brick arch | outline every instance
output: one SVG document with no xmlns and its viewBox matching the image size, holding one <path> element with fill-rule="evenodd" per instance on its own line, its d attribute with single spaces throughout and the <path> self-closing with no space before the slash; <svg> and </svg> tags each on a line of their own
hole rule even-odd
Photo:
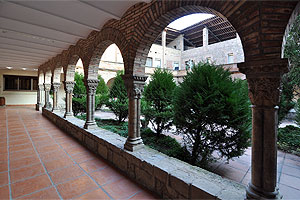
<svg viewBox="0 0 300 200">
<path fill-rule="evenodd" d="M 45 80 L 44 78 L 44 74 L 43 70 L 39 70 L 38 73 L 38 84 L 43 84 Z"/>
<path fill-rule="evenodd" d="M 97 79 L 98 75 L 99 65 L 101 58 L 106 49 L 112 44 L 116 44 L 120 51 L 123 59 L 125 72 L 126 73 L 127 66 L 126 55 L 127 54 L 126 49 L 128 45 L 127 46 L 127 41 L 126 39 L 121 32 L 116 29 L 110 28 L 104 28 L 94 40 L 93 43 L 94 47 L 91 54 L 88 65 L 84 67 L 85 78 L 88 79 Z"/>
<path fill-rule="evenodd" d="M 129 60 L 130 60 L 129 66 L 134 66 L 134 73 L 141 73 L 146 61 L 146 57 L 152 44 L 163 29 L 172 21 L 185 15 L 202 12 L 214 14 L 226 19 L 233 25 L 240 37 L 242 42 L 245 58 L 245 62 L 268 60 L 275 59 L 280 59 L 282 39 L 287 22 L 297 2 L 292 1 L 280 2 L 267 1 L 263 2 L 259 1 L 241 1 L 188 1 L 180 0 L 178 1 L 155 1 L 151 2 L 144 13 L 140 18 L 132 32 L 136 33 L 129 42 L 131 51 Z"/>
<path fill-rule="evenodd" d="M 51 69 L 49 68 L 45 69 L 44 70 L 44 83 L 49 84 L 51 84 L 52 74 Z"/>
<path fill-rule="evenodd" d="M 71 55 L 68 60 L 68 64 L 64 66 L 61 67 L 63 67 L 64 75 L 64 81 L 74 81 L 75 73 L 75 71 L 76 65 L 79 59 L 81 59 L 83 63 L 83 59 L 78 55 L 74 54 L 75 55 Z"/>
</svg>

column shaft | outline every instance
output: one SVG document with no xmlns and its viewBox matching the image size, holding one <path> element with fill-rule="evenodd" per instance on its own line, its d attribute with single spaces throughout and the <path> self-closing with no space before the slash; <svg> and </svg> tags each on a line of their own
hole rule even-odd
<svg viewBox="0 0 300 200">
<path fill-rule="evenodd" d="M 87 115 L 85 126 L 84 124 L 84 128 L 88 129 L 92 128 L 96 128 L 97 126 L 97 125 L 94 119 L 95 103 L 95 95 L 97 88 L 99 80 L 97 79 L 86 79 L 85 82 L 87 90 L 87 112 L 86 117 Z"/>
<path fill-rule="evenodd" d="M 47 109 L 51 108 L 50 99 L 49 98 L 50 94 L 51 84 L 44 83 L 45 97 L 45 103 L 44 108 L 48 108 Z"/>
<path fill-rule="evenodd" d="M 66 111 L 64 116 L 65 118 L 71 116 L 73 116 L 72 107 L 72 95 L 75 83 L 74 81 L 65 81 L 64 83 L 66 95 Z"/>
<path fill-rule="evenodd" d="M 125 75 L 122 77 L 125 82 L 125 83 L 127 90 L 129 101 L 128 123 L 128 137 L 124 146 L 125 149 L 130 151 L 134 151 L 139 149 L 143 147 L 143 143 L 140 132 L 140 101 L 142 94 L 145 82 L 147 78 L 147 77 L 142 76 L 142 77 L 139 76 Z"/>
<path fill-rule="evenodd" d="M 58 107 L 58 90 L 60 86 L 60 83 L 53 83 L 53 111 L 59 110 Z"/>
</svg>

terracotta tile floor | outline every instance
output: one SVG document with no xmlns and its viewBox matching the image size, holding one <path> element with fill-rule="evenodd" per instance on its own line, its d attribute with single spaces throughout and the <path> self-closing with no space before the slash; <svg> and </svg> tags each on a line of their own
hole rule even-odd
<svg viewBox="0 0 300 200">
<path fill-rule="evenodd" d="M 5 108 L 0 108 L 0 199 L 87 199 L 156 199 L 156 196 L 143 189 L 120 173 L 103 160 L 92 153 L 78 143 L 42 116 L 40 112 L 35 111 L 33 107 L 7 107 Z"/>
</svg>

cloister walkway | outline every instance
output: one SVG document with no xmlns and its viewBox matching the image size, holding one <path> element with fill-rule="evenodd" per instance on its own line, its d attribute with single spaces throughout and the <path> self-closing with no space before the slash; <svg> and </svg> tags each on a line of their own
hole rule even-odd
<svg viewBox="0 0 300 200">
<path fill-rule="evenodd" d="M 155 196 L 130 180 L 124 176 L 103 160 L 92 153 L 72 138 L 58 128 L 48 120 L 42 116 L 41 112 L 34 111 L 34 107 L 7 107 L 5 108 L 0 108 L 0 199 L 87 199 L 155 199 Z"/>
</svg>

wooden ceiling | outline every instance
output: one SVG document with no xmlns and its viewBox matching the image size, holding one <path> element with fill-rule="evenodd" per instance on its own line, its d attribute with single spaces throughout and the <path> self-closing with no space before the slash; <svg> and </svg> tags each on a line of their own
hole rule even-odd
<svg viewBox="0 0 300 200">
<path fill-rule="evenodd" d="M 185 46 L 194 47 L 199 47 L 203 46 L 203 30 L 206 26 L 207 27 L 209 32 L 209 44 L 211 44 L 227 40 L 232 39 L 236 37 L 236 31 L 233 26 L 232 26 L 228 20 L 221 18 L 217 16 L 214 16 L 214 17 L 207 19 L 196 24 L 186 28 L 180 31 L 175 29 L 167 28 L 167 44 L 168 44 L 175 39 L 181 34 L 185 35 L 184 36 L 184 44 Z M 161 35 L 156 39 L 155 43 L 157 44 L 161 44 Z"/>
</svg>

